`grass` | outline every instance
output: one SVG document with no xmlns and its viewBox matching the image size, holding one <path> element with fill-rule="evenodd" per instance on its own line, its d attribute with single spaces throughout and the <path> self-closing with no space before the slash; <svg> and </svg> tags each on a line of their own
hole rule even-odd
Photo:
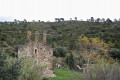
<svg viewBox="0 0 120 80">
<path fill-rule="evenodd" d="M 64 69 L 56 69 L 54 71 L 57 77 L 50 77 L 50 78 L 48 78 L 48 80 L 79 80 L 74 78 L 77 75 L 78 76 L 79 75 L 81 78 L 82 76 L 80 72 L 75 72 L 75 71 L 73 71 L 71 72 L 71 70 L 67 68 Z M 74 79 L 73 78 L 74 78 Z"/>
</svg>

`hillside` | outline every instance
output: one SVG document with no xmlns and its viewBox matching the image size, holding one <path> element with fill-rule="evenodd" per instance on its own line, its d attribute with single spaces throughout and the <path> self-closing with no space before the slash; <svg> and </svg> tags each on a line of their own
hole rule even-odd
<svg viewBox="0 0 120 80">
<path fill-rule="evenodd" d="M 21 45 L 26 43 L 26 33 L 28 30 L 34 32 L 37 30 L 38 31 L 41 33 L 44 31 L 48 31 L 46 32 L 50 35 L 47 36 L 47 44 L 51 46 L 51 47 L 55 49 L 60 47 L 64 47 L 68 51 L 76 49 L 76 46 L 75 46 L 77 38 L 81 35 L 83 36 L 92 37 L 99 37 L 104 40 L 106 41 L 104 42 L 110 43 L 110 42 L 114 44 L 114 46 L 110 48 L 110 53 L 112 53 L 112 56 L 116 58 L 116 57 L 119 58 L 120 52 L 120 22 L 113 22 L 109 21 L 103 22 L 97 22 L 79 21 L 65 21 L 63 22 L 22 22 L 18 23 L 12 22 L 1 22 L 0 25 L 0 46 L 1 52 L 7 53 L 12 56 L 17 56 L 17 48 Z M 42 41 L 42 34 L 41 34 L 40 41 Z M 34 40 L 34 35 L 32 35 L 32 40 Z"/>
</svg>

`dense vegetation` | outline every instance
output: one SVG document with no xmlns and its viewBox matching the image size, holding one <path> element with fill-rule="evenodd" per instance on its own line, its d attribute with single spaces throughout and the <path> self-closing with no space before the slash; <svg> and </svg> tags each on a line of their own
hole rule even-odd
<svg viewBox="0 0 120 80">
<path fill-rule="evenodd" d="M 120 78 L 120 66 L 119 68 L 120 65 L 119 65 L 116 63 L 113 64 L 105 63 L 101 60 L 99 63 L 92 65 L 91 64 L 90 71 L 88 74 L 82 74 L 81 72 L 72 70 L 66 68 L 60 69 L 55 69 L 54 71 L 57 77 L 52 77 L 47 79 L 50 80 L 119 80 Z"/>
<path fill-rule="evenodd" d="M 20 59 L 14 58 L 2 53 L 0 53 L 0 80 L 42 80 L 43 76 L 42 75 L 43 73 L 42 72 L 45 67 L 46 66 L 41 66 L 41 64 L 36 62 L 35 60 L 32 60 L 27 57 L 22 58 Z"/>
<path fill-rule="evenodd" d="M 114 44 L 109 51 L 110 55 L 115 58 L 120 58 L 119 55 L 120 57 L 120 23 L 119 21 L 113 22 L 112 21 L 98 22 L 80 21 L 72 21 L 54 22 L 27 22 L 23 21 L 25 22 L 18 22 L 20 23 L 12 22 L 1 22 L 0 25 L 0 45 L 1 51 L 9 54 L 10 55 L 15 57 L 17 53 L 17 48 L 21 45 L 26 43 L 26 33 L 28 30 L 33 32 L 37 30 L 42 33 L 43 31 L 47 31 L 48 34 L 47 41 L 48 45 L 49 45 L 54 48 L 54 55 L 57 57 L 65 57 L 65 54 L 71 51 L 72 50 L 76 49 L 76 41 L 80 35 L 85 36 L 90 38 L 91 37 L 100 37 L 101 40 L 102 38 L 105 42 Z M 40 39 L 42 42 L 42 35 L 40 35 Z M 32 39 L 34 39 L 34 34 L 32 34 Z"/>
<path fill-rule="evenodd" d="M 68 21 L 48 22 L 34 22 L 36 21 L 30 22 L 25 21 L 5 22 L 0 22 L 0 58 L 0 66 L 2 75 L 0 75 L 0 79 L 6 80 L 9 79 L 9 80 L 14 78 L 15 79 L 23 80 L 21 76 L 25 76 L 25 79 L 34 78 L 32 79 L 37 78 L 41 79 L 41 76 L 35 74 L 39 74 L 35 71 L 33 76 L 31 74 L 33 70 L 39 69 L 42 67 L 36 67 L 31 70 L 27 70 L 31 72 L 29 73 L 25 72 L 25 74 L 24 74 L 20 72 L 26 69 L 26 67 L 21 67 L 21 65 L 28 66 L 23 63 L 20 63 L 17 59 L 17 53 L 18 49 L 21 45 L 25 44 L 27 40 L 27 36 L 26 35 L 27 31 L 32 31 L 32 35 L 31 39 L 34 40 L 34 33 L 37 29 L 40 33 L 41 34 L 39 38 L 42 43 L 42 34 L 45 30 L 49 35 L 47 35 L 47 44 L 53 48 L 54 62 L 54 68 L 58 68 L 56 65 L 59 65 L 59 68 L 67 68 L 69 67 L 71 70 L 60 70 L 55 69 L 55 73 L 59 76 L 56 78 L 48 78 L 50 80 L 63 80 L 63 76 L 67 80 L 69 79 L 74 80 L 79 80 L 84 77 L 84 79 L 89 76 L 91 76 L 90 78 L 85 80 L 93 80 L 101 77 L 96 74 L 104 74 L 108 72 L 109 71 L 111 71 L 111 73 L 105 75 L 109 76 L 108 75 L 111 77 L 107 80 L 114 80 L 111 76 L 111 74 L 116 74 L 116 76 L 113 75 L 113 77 L 120 79 L 119 74 L 120 76 L 119 65 L 120 64 L 114 63 L 119 60 L 120 60 L 120 21 L 118 21 L 112 22 L 109 18 L 107 21 L 101 22 L 97 21 L 95 22 L 91 20 L 92 21 Z M 88 69 L 89 67 L 92 71 L 87 71 L 87 75 L 82 74 L 80 70 L 80 72 L 76 72 L 76 65 L 83 67 L 85 63 L 86 64 Z M 10 72 L 12 69 L 13 71 L 10 75 L 6 74 Z M 100 63 L 101 59 L 106 63 Z M 73 74 L 69 74 L 72 70 L 73 69 Z M 91 72 L 98 70 L 96 69 L 100 69 L 100 70 L 96 72 Z M 103 78 L 106 78 L 106 76 L 100 76 Z M 27 63 L 32 65 L 31 62 Z M 43 78 L 45 79 L 43 80 L 47 80 L 47 78 Z M 64 75 L 65 73 L 69 75 Z M 8 75 L 8 77 L 3 76 Z M 9 65 L 6 63 L 10 63 Z M 102 80 L 106 80 L 108 79 L 104 79 Z M 25 75 L 30 75 L 28 76 Z"/>
</svg>

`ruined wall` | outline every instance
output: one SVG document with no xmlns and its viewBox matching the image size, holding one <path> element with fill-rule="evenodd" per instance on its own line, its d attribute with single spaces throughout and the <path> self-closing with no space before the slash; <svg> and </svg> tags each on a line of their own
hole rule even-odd
<svg viewBox="0 0 120 80">
<path fill-rule="evenodd" d="M 47 65 L 47 67 L 45 71 L 44 72 L 44 76 L 47 77 L 55 77 L 55 75 L 54 75 L 52 70 L 53 68 L 53 49 L 46 45 L 45 42 L 46 41 L 42 41 L 45 43 L 40 43 L 38 39 L 39 39 L 38 36 L 38 32 L 35 33 L 35 39 L 34 43 L 33 40 L 32 42 L 30 38 L 31 34 L 30 33 L 32 32 L 27 32 L 27 36 L 28 40 L 27 38 L 27 43 L 19 48 L 18 51 L 18 58 L 20 58 L 24 56 L 25 55 L 31 58 L 33 58 L 40 62 L 42 63 L 40 64 Z"/>
</svg>

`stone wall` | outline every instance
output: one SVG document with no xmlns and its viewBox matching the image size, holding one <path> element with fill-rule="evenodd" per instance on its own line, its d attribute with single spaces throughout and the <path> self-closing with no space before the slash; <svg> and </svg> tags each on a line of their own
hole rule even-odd
<svg viewBox="0 0 120 80">
<path fill-rule="evenodd" d="M 18 49 L 18 58 L 20 58 L 24 56 L 25 55 L 31 58 L 35 59 L 39 62 L 41 62 L 41 64 L 46 65 L 47 65 L 47 67 L 44 72 L 44 76 L 47 77 L 55 77 L 55 75 L 54 75 L 52 70 L 53 68 L 53 49 L 46 45 L 45 42 L 46 41 L 44 41 L 40 43 L 38 39 L 39 35 L 38 37 L 39 33 L 37 31 L 35 34 L 35 41 L 31 41 L 30 36 L 31 36 L 31 32 L 27 32 L 27 36 L 28 40 L 27 38 L 27 43 L 19 48 Z"/>
</svg>

